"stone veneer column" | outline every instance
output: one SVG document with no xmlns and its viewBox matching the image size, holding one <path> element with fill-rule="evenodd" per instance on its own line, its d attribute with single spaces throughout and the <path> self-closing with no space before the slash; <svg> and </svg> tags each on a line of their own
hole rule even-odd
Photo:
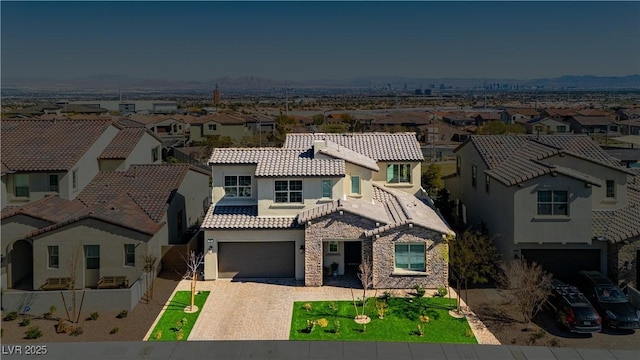
<svg viewBox="0 0 640 360">
<path fill-rule="evenodd" d="M 323 255 L 322 240 L 317 231 L 313 231 L 313 227 L 311 222 L 305 226 L 305 286 L 322 286 L 323 279 L 322 258 Z"/>
</svg>

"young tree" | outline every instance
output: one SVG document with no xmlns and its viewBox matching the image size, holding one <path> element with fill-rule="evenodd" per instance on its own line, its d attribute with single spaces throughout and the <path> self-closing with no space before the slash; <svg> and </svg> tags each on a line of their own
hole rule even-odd
<svg viewBox="0 0 640 360">
<path fill-rule="evenodd" d="M 421 179 L 423 188 L 425 189 L 430 196 L 437 193 L 439 190 L 443 188 L 444 184 L 441 177 L 441 166 L 434 163 L 431 163 L 428 167 L 422 174 Z"/>
<path fill-rule="evenodd" d="M 69 289 L 71 293 L 71 302 L 70 307 L 71 313 L 69 313 L 69 308 L 66 304 L 66 300 L 62 291 L 61 294 L 67 316 L 67 320 L 72 323 L 76 322 L 79 316 L 77 312 L 77 287 L 78 271 L 81 269 L 82 265 L 81 261 L 83 253 L 83 248 L 81 243 L 73 244 L 67 264 L 69 279 Z"/>
<path fill-rule="evenodd" d="M 451 225 L 453 225 L 455 220 L 454 216 L 455 206 L 455 202 L 450 199 L 450 193 L 447 189 L 443 187 L 437 191 L 436 196 L 433 200 L 434 200 L 434 205 L 440 212 L 447 222 Z"/>
<path fill-rule="evenodd" d="M 146 274 L 147 280 L 147 304 L 153 296 L 153 281 L 155 273 L 156 266 L 158 261 L 157 257 L 153 255 L 142 255 L 143 270 Z"/>
<path fill-rule="evenodd" d="M 465 292 L 465 302 L 468 302 L 468 283 L 470 280 L 472 284 L 480 284 L 487 283 L 491 277 L 495 275 L 499 257 L 499 255 L 492 241 L 488 236 L 484 235 L 479 232 L 467 230 L 456 238 L 447 239 L 449 244 L 450 254 L 449 262 L 452 275 L 455 279 L 458 296 L 460 297 L 463 284 Z M 460 304 L 458 300 L 457 308 L 460 312 Z"/>
<path fill-rule="evenodd" d="M 182 279 L 191 280 L 191 301 L 190 310 L 194 312 L 195 306 L 195 301 L 196 285 L 198 277 L 198 273 L 199 267 L 203 264 L 204 256 L 202 253 L 196 255 L 196 251 L 191 251 L 188 258 L 184 258 L 187 264 L 187 270 Z"/>
<path fill-rule="evenodd" d="M 541 266 L 534 262 L 529 263 L 523 258 L 500 265 L 502 273 L 498 281 L 510 292 L 509 297 L 513 304 L 515 304 L 522 316 L 523 323 L 529 324 L 533 318 L 543 306 L 551 292 L 551 285 L 552 275 L 546 272 Z"/>
<path fill-rule="evenodd" d="M 363 325 L 363 331 L 366 331 L 366 324 L 371 320 L 365 315 L 366 299 L 366 291 L 373 286 L 373 269 L 371 263 L 367 257 L 363 257 L 360 265 L 359 266 L 359 270 L 358 277 L 363 287 L 362 305 L 362 310 L 359 312 L 352 289 L 351 290 L 352 297 L 356 314 L 355 321 Z"/>
</svg>

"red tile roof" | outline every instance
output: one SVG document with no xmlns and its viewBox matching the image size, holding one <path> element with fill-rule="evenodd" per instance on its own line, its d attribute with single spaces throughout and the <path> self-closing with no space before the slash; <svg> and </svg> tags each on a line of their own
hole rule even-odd
<svg viewBox="0 0 640 360">
<path fill-rule="evenodd" d="M 1 125 L 2 141 L 1 145 L 2 161 L 7 168 L 15 172 L 42 171 L 69 171 L 99 138 L 111 124 L 111 120 L 88 120 L 84 121 L 68 120 L 47 121 L 30 119 L 32 120 L 4 120 Z"/>
<path fill-rule="evenodd" d="M 146 128 L 142 127 L 131 127 L 122 129 L 118 133 L 100 155 L 98 159 L 126 159 L 131 153 L 146 131 Z"/>
</svg>

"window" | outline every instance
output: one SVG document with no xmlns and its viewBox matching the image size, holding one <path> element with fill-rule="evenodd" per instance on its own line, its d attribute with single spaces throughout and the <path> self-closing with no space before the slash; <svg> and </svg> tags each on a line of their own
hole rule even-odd
<svg viewBox="0 0 640 360">
<path fill-rule="evenodd" d="M 73 190 L 77 190 L 78 186 L 78 171 L 77 169 L 72 171 L 72 186 Z"/>
<path fill-rule="evenodd" d="M 85 251 L 86 265 L 86 269 L 100 269 L 100 245 L 85 245 L 84 249 Z"/>
<path fill-rule="evenodd" d="M 154 162 L 158 161 L 159 155 L 159 147 L 156 147 L 152 149 L 152 161 Z"/>
<path fill-rule="evenodd" d="M 331 180 L 322 180 L 322 197 L 325 198 L 332 198 L 332 185 Z"/>
<path fill-rule="evenodd" d="M 411 164 L 389 164 L 387 168 L 387 183 L 411 183 Z"/>
<path fill-rule="evenodd" d="M 303 203 L 302 188 L 302 180 L 280 180 L 275 182 L 275 203 Z"/>
<path fill-rule="evenodd" d="M 405 269 L 419 271 L 426 271 L 425 260 L 425 244 L 395 244 L 395 267 L 399 269 Z"/>
<path fill-rule="evenodd" d="M 562 125 L 560 125 L 556 127 L 557 131 L 557 133 L 565 133 L 566 131 L 566 126 Z"/>
<path fill-rule="evenodd" d="M 14 177 L 14 195 L 17 197 L 29 197 L 29 175 L 27 174 L 15 174 Z"/>
<path fill-rule="evenodd" d="M 360 186 L 360 177 L 358 176 L 352 176 L 351 179 L 351 193 L 354 194 L 359 194 L 361 193 Z"/>
<path fill-rule="evenodd" d="M 485 175 L 485 189 L 486 193 L 490 193 L 490 179 L 489 175 Z"/>
<path fill-rule="evenodd" d="M 538 215 L 568 215 L 568 196 L 567 191 L 538 191 L 538 209 L 537 211 Z"/>
<path fill-rule="evenodd" d="M 232 197 L 237 197 L 246 198 L 251 197 L 251 184 L 252 180 L 251 176 L 225 176 L 225 183 L 224 187 L 225 191 L 225 196 Z"/>
<path fill-rule="evenodd" d="M 59 247 L 57 246 L 48 246 L 48 267 L 51 268 L 59 268 Z"/>
<path fill-rule="evenodd" d="M 459 176 L 460 176 L 461 172 L 461 160 L 460 156 L 457 156 L 456 159 L 456 175 Z"/>
<path fill-rule="evenodd" d="M 477 167 L 476 165 L 472 165 L 472 169 L 471 180 L 472 185 L 475 189 L 477 186 Z"/>
<path fill-rule="evenodd" d="M 49 191 L 52 192 L 59 192 L 59 182 L 58 175 L 49 175 Z"/>
<path fill-rule="evenodd" d="M 609 198 L 615 198 L 615 181 L 613 180 L 606 180 L 606 197 Z"/>
<path fill-rule="evenodd" d="M 338 243 L 339 242 L 331 241 L 333 242 L 329 242 L 329 253 L 338 253 L 338 248 L 339 250 Z"/>
<path fill-rule="evenodd" d="M 125 266 L 135 266 L 135 244 L 124 244 L 124 254 Z"/>
<path fill-rule="evenodd" d="M 216 131 L 217 129 L 217 125 L 215 124 L 208 124 L 208 130 L 212 131 Z"/>
<path fill-rule="evenodd" d="M 177 214 L 177 231 L 180 232 L 183 230 L 183 211 L 184 210 L 180 209 Z"/>
</svg>

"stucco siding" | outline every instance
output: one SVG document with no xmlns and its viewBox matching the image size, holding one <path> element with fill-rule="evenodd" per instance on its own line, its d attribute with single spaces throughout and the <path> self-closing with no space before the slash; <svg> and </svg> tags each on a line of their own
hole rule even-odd
<svg viewBox="0 0 640 360">
<path fill-rule="evenodd" d="M 256 165 L 214 165 L 212 168 L 212 202 L 221 205 L 253 205 L 257 204 L 258 194 L 260 188 L 259 184 L 261 179 L 255 178 Z M 224 184 L 225 176 L 252 176 L 252 182 L 251 197 L 246 198 L 230 197 L 225 197 Z"/>
<path fill-rule="evenodd" d="M 379 161 L 377 163 L 380 169 L 378 172 L 374 171 L 372 173 L 372 181 L 380 185 L 386 186 L 415 195 L 420 193 L 421 185 L 421 163 L 419 162 L 404 161 L 394 162 L 387 162 Z M 411 183 L 387 183 L 387 169 L 389 164 L 411 164 Z"/>
<path fill-rule="evenodd" d="M 132 151 L 129 156 L 126 160 L 125 171 L 130 165 L 141 164 L 162 164 L 162 143 L 150 134 L 145 132 Z M 152 149 L 157 148 L 158 152 L 157 160 L 153 162 Z"/>
<path fill-rule="evenodd" d="M 294 216 L 305 210 L 319 205 L 324 202 L 329 201 L 329 199 L 322 199 L 322 180 L 332 180 L 333 190 L 333 199 L 339 198 L 343 189 L 339 188 L 342 178 L 334 178 L 308 177 L 304 178 L 288 177 L 286 178 L 262 178 L 258 179 L 259 184 L 258 201 L 258 214 L 261 216 Z M 303 190 L 303 203 L 277 203 L 274 201 L 275 197 L 275 182 L 280 180 L 302 180 Z"/>
</svg>

